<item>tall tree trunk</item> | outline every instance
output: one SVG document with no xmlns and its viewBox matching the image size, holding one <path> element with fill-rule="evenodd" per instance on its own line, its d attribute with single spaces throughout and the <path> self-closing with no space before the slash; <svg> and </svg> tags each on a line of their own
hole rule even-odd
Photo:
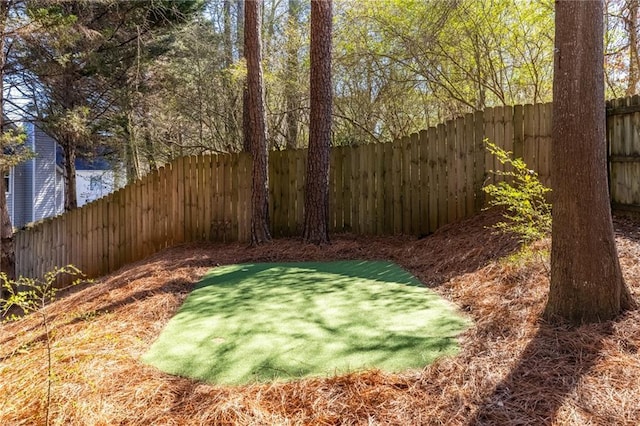
<svg viewBox="0 0 640 426">
<path fill-rule="evenodd" d="M 225 107 L 226 111 L 225 128 L 225 138 L 229 141 L 233 141 L 233 149 L 237 147 L 236 105 L 237 99 L 234 93 L 232 80 L 229 72 L 225 73 L 223 78 L 224 90 L 226 94 Z M 224 66 L 226 70 L 229 70 L 233 62 L 232 22 L 231 7 L 232 0 L 224 0 L 223 7 L 223 18 L 224 24 L 223 28 L 224 40 Z"/>
<path fill-rule="evenodd" d="M 629 39 L 629 62 L 628 85 L 626 93 L 628 97 L 638 93 L 638 84 L 640 81 L 640 64 L 638 40 L 638 13 L 639 7 L 638 0 L 627 0 L 625 6 L 627 14 L 624 20 Z"/>
<path fill-rule="evenodd" d="M 555 25 L 555 59 L 554 63 L 552 172 L 553 186 L 553 213 L 550 293 L 544 315 L 547 320 L 578 324 L 609 320 L 634 304 L 622 277 L 615 244 L 607 183 L 606 163 L 603 51 L 603 1 L 582 1 L 558 0 L 556 4 Z"/>
<path fill-rule="evenodd" d="M 287 77 L 285 89 L 286 105 L 286 138 L 287 148 L 298 148 L 298 135 L 299 107 L 300 101 L 297 88 L 297 82 L 299 63 L 298 55 L 299 51 L 297 32 L 300 25 L 300 11 L 301 7 L 300 0 L 289 0 L 288 5 L 288 20 L 287 24 L 288 30 L 287 53 Z"/>
<path fill-rule="evenodd" d="M 66 212 L 77 208 L 76 173 L 75 161 L 76 159 L 76 143 L 71 141 L 66 141 L 66 143 L 62 144 L 65 160 L 65 186 L 64 209 Z"/>
<path fill-rule="evenodd" d="M 250 134 L 250 123 L 248 101 L 248 93 L 247 80 L 246 77 L 243 84 L 242 101 L 242 106 L 243 142 L 242 147 L 244 151 L 251 152 L 251 142 L 249 132 Z M 250 3 L 254 0 L 241 0 L 238 5 L 238 10 L 244 11 L 243 19 L 241 22 L 238 15 L 238 28 L 243 28 L 243 36 L 244 41 L 242 50 L 239 47 L 239 57 L 241 58 L 245 57 L 247 40 L 246 42 L 246 2 Z M 240 35 L 238 32 L 238 39 L 240 39 Z"/>
<path fill-rule="evenodd" d="M 223 5 L 223 27 L 224 49 L 224 64 L 225 68 L 230 67 L 233 58 L 232 55 L 233 49 L 232 40 L 231 33 L 232 35 L 231 20 L 231 0 L 224 0 Z"/>
<path fill-rule="evenodd" d="M 6 195 L 7 190 L 4 178 L 5 173 L 9 173 L 11 170 L 0 166 L 0 271 L 5 273 L 9 279 L 15 279 L 15 251 L 13 241 L 13 229 L 8 209 L 8 205 Z M 3 135 L 5 131 L 4 112 L 4 73 L 6 61 L 5 36 L 5 31 L 8 17 L 9 7 L 10 6 L 8 0 L 1 0 L 0 3 L 0 135 Z M 2 296 L 2 288 L 0 288 L 0 299 Z M 0 155 L 5 155 L 1 151 Z"/>
<path fill-rule="evenodd" d="M 251 244 L 256 245 L 271 240 L 269 228 L 268 203 L 268 155 L 266 139 L 266 118 L 264 102 L 263 76 L 261 61 L 261 17 L 259 7 L 262 2 L 254 1 L 248 1 L 245 5 L 245 36 L 244 49 L 247 62 L 246 97 L 248 128 L 246 133 L 250 147 L 253 160 L 252 179 L 251 237 Z"/>
<path fill-rule="evenodd" d="M 7 190 L 5 183 L 4 174 L 9 171 L 4 170 L 0 170 L 1 177 L 0 180 L 0 272 L 4 272 L 10 280 L 15 278 L 15 252 L 13 242 L 13 230 L 8 210 L 8 207 L 5 194 Z M 2 290 L 0 287 L 0 299 L 2 296 Z"/>
<path fill-rule="evenodd" d="M 156 159 L 155 154 L 156 150 L 151 136 L 151 131 L 149 125 L 149 119 L 145 119 L 143 126 L 143 136 L 145 144 L 145 154 L 149 167 L 150 171 L 157 170 L 158 168 L 158 163 Z"/>
<path fill-rule="evenodd" d="M 246 79 L 243 86 L 243 115 L 242 113 L 243 121 L 243 142 L 242 147 L 243 151 L 247 152 L 251 152 L 251 138 L 249 134 L 250 132 L 250 114 L 248 104 L 249 103 L 248 96 L 248 84 Z"/>
<path fill-rule="evenodd" d="M 128 136 L 125 142 L 124 153 L 125 166 L 127 182 L 129 183 L 139 179 L 141 175 L 139 154 L 138 151 L 138 133 L 134 122 L 133 111 L 131 108 L 127 115 L 127 124 L 126 131 Z"/>
<path fill-rule="evenodd" d="M 318 244 L 325 244 L 329 243 L 328 229 L 329 225 L 329 202 L 328 198 L 329 166 L 332 120 L 332 90 L 331 67 L 332 25 L 332 0 L 312 0 L 311 5 L 310 75 L 310 123 L 309 144 L 305 190 L 305 216 L 303 234 L 303 239 L 307 242 Z"/>
</svg>

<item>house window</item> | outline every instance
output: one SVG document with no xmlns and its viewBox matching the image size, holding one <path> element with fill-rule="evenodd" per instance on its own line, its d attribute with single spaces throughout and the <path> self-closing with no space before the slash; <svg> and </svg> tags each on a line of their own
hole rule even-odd
<svg viewBox="0 0 640 426">
<path fill-rule="evenodd" d="M 5 173 L 4 178 L 5 182 L 5 186 L 6 192 L 8 195 L 11 191 L 10 180 L 10 173 Z"/>
<path fill-rule="evenodd" d="M 101 190 L 102 188 L 102 177 L 100 176 L 91 176 L 90 179 L 90 188 L 88 188 L 92 191 Z"/>
</svg>

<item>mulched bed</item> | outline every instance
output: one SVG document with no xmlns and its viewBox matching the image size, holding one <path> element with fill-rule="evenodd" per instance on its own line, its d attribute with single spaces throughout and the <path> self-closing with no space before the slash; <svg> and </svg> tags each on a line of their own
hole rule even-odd
<svg viewBox="0 0 640 426">
<path fill-rule="evenodd" d="M 640 311 L 626 312 L 615 321 L 582 327 L 576 330 L 549 327 L 538 320 L 545 303 L 548 286 L 545 268 L 536 256 L 499 260 L 517 251 L 518 243 L 507 236 L 493 234 L 486 227 L 500 219 L 496 212 L 486 212 L 471 219 L 444 227 L 426 238 L 335 235 L 329 247 L 307 246 L 297 239 L 281 239 L 254 249 L 241 244 L 191 244 L 169 249 L 120 270 L 55 302 L 46 309 L 55 326 L 52 342 L 54 376 L 51 409 L 52 424 L 216 424 L 220 425 L 367 424 L 401 425 L 416 424 L 559 424 L 599 424 L 636 425 L 640 416 Z M 219 387 L 166 375 L 138 361 L 199 278 L 212 266 L 246 262 L 272 262 L 341 259 L 384 259 L 396 262 L 467 312 L 476 324 L 461 336 L 461 352 L 455 357 L 443 358 L 423 370 L 399 374 L 372 371 L 336 377 L 234 387 Z M 38 317 L 0 326 L 0 393 L 10 396 L 0 403 L 1 424 L 24 424 L 43 423 L 46 377 L 45 349 Z M 635 297 L 640 300 L 640 225 L 635 219 L 615 218 L 619 254 L 625 278 Z M 536 244 L 539 254 L 548 249 L 548 241 Z"/>
</svg>

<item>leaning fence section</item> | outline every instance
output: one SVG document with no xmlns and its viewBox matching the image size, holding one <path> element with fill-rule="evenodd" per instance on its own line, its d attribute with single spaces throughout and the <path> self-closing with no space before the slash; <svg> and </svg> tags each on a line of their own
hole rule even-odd
<svg viewBox="0 0 640 426">
<path fill-rule="evenodd" d="M 462 116 L 393 142 L 331 148 L 329 191 L 330 229 L 334 232 L 350 232 L 362 234 L 429 234 L 444 225 L 474 215 L 483 205 L 482 185 L 500 178 L 490 172 L 504 169 L 485 149 L 483 142 L 485 138 L 523 158 L 531 168 L 537 170 L 545 184 L 550 181 L 551 104 L 491 108 Z M 247 153 L 194 156 L 179 158 L 120 190 L 80 208 L 21 230 L 15 235 L 17 273 L 26 276 L 40 276 L 55 266 L 74 264 L 90 276 L 99 276 L 113 271 L 126 264 L 146 257 L 164 248 L 189 241 L 247 241 L 250 235 L 251 159 Z M 304 185 L 307 150 L 270 151 L 269 165 L 270 217 L 272 232 L 275 236 L 299 235 L 303 223 Z"/>
<path fill-rule="evenodd" d="M 83 207 L 33 225 L 15 234 L 17 274 L 36 277 L 56 266 L 74 264 L 87 275 L 94 277 L 113 271 L 126 264 L 146 257 L 164 248 L 185 242 L 199 240 L 233 241 L 247 239 L 248 233 L 249 189 L 248 181 L 250 161 L 247 154 L 232 155 L 224 154 L 181 158 L 149 174 L 140 180 Z"/>
<path fill-rule="evenodd" d="M 640 96 L 635 96 L 612 100 L 607 103 L 607 137 L 609 148 L 609 180 L 612 203 L 615 208 L 629 210 L 640 211 Z"/>
</svg>

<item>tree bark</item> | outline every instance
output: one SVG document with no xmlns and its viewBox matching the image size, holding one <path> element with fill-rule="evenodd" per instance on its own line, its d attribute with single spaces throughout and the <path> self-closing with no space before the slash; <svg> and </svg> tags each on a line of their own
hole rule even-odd
<svg viewBox="0 0 640 426">
<path fill-rule="evenodd" d="M 76 157 L 76 147 L 74 142 L 67 141 L 66 143 L 62 144 L 65 160 L 65 177 L 64 181 L 65 185 L 64 210 L 69 211 L 77 208 L 76 173 L 75 163 Z"/>
<path fill-rule="evenodd" d="M 242 97 L 242 149 L 247 152 L 251 152 L 251 148 L 249 132 L 249 117 L 248 104 L 247 81 L 246 77 L 243 84 Z M 245 3 L 248 0 L 238 0 L 237 17 L 237 32 L 238 54 L 239 60 L 245 57 L 246 34 L 245 33 Z"/>
<path fill-rule="evenodd" d="M 10 218 L 6 196 L 7 189 L 5 184 L 4 175 L 11 171 L 4 167 L 0 167 L 0 272 L 4 272 L 10 280 L 15 279 L 15 250 L 13 242 L 13 229 Z M 0 3 L 0 134 L 4 134 L 5 130 L 4 113 L 4 74 L 6 59 L 5 41 L 6 41 L 5 33 L 10 5 L 7 0 L 1 0 Z M 4 289 L 0 288 L 0 299 L 2 297 Z M 0 155 L 5 155 L 1 151 Z"/>
<path fill-rule="evenodd" d="M 231 33 L 232 33 L 231 22 L 231 0 L 223 0 L 223 27 L 224 49 L 224 67 L 227 68 L 231 66 L 233 57 L 232 56 L 233 49 Z"/>
<path fill-rule="evenodd" d="M 638 0 L 627 0 L 625 6 L 627 15 L 624 20 L 629 39 L 629 62 L 628 85 L 626 95 L 630 96 L 638 93 L 638 84 L 640 81 L 640 61 L 638 49 L 638 8 L 639 10 Z"/>
<path fill-rule="evenodd" d="M 287 55 L 287 80 L 285 84 L 286 108 L 286 142 L 288 148 L 298 148 L 298 128 L 300 100 L 297 91 L 297 80 L 299 64 L 298 55 L 299 53 L 297 33 L 297 29 L 300 25 L 300 0 L 289 0 L 288 5 L 288 20 L 287 24 L 288 28 Z"/>
<path fill-rule="evenodd" d="M 7 171 L 1 170 L 2 176 L 0 180 L 0 218 L 1 222 L 0 229 L 0 272 L 4 272 L 9 279 L 15 279 L 15 252 L 13 242 L 13 230 L 7 206 L 6 197 L 5 192 L 6 194 L 4 175 Z M 2 289 L 0 289 L 0 298 L 2 293 Z"/>
<path fill-rule="evenodd" d="M 236 12 L 236 44 L 238 57 L 238 61 L 244 57 L 244 4 L 245 0 L 236 0 L 237 5 Z"/>
<path fill-rule="evenodd" d="M 263 76 L 261 61 L 261 17 L 259 7 L 262 2 L 254 1 L 245 2 L 244 49 L 247 65 L 246 91 L 247 123 L 246 135 L 253 159 L 252 180 L 251 237 L 251 245 L 257 245 L 271 240 L 269 228 L 268 203 L 268 155 L 266 139 L 266 118 L 264 102 Z"/>
<path fill-rule="evenodd" d="M 553 212 L 550 292 L 544 316 L 548 321 L 569 323 L 573 325 L 609 320 L 634 304 L 622 277 L 615 244 L 606 174 L 607 166 L 605 135 L 603 48 L 603 1 L 582 1 L 558 0 L 556 4 L 555 27 L 555 47 L 552 132 L 553 136 L 552 156 Z"/>
<path fill-rule="evenodd" d="M 332 120 L 332 90 L 331 67 L 332 25 L 332 0 L 312 0 L 311 5 L 310 77 L 310 126 L 305 195 L 305 217 L 303 233 L 303 241 L 318 244 L 325 244 L 329 243 L 328 229 L 329 225 L 329 202 L 328 198 L 329 166 Z"/>
</svg>

